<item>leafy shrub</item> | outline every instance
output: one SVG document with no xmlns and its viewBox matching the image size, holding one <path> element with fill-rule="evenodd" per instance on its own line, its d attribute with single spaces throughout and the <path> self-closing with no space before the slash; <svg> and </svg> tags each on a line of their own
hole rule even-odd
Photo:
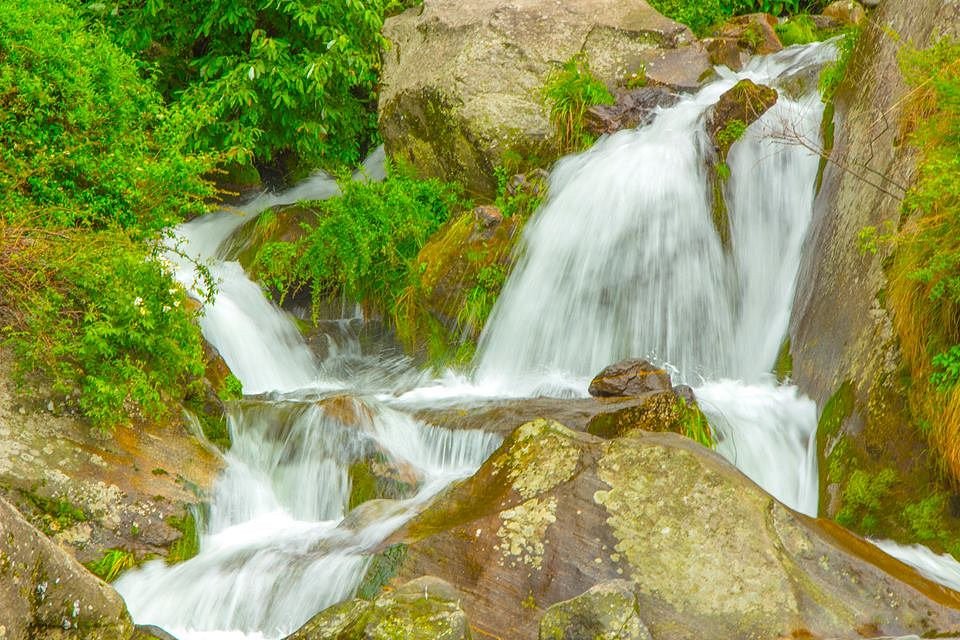
<svg viewBox="0 0 960 640">
<path fill-rule="evenodd" d="M 615 101 L 604 84 L 591 74 L 587 58 L 581 52 L 571 58 L 549 76 L 543 91 L 550 108 L 550 118 L 556 130 L 561 150 L 565 152 L 580 150 L 592 143 L 592 138 L 583 130 L 583 120 L 586 110 L 589 106 L 601 104 L 611 104 Z"/>
<path fill-rule="evenodd" d="M 25 1 L 0 0 L 0 214 L 6 221 L 36 226 L 58 225 L 103 228 L 114 225 L 151 231 L 204 209 L 201 199 L 212 192 L 200 176 L 212 166 L 212 157 L 184 152 L 186 134 L 201 121 L 204 113 L 164 109 L 159 94 L 139 77 L 135 61 L 94 30 L 90 29 L 67 4 L 48 0 Z"/>
<path fill-rule="evenodd" d="M 317 212 L 316 223 L 304 225 L 305 235 L 295 242 L 271 242 L 262 247 L 255 259 L 255 267 L 265 284 L 280 292 L 281 298 L 307 285 L 310 289 L 316 314 L 320 302 L 331 295 L 340 294 L 363 303 L 368 308 L 389 314 L 393 312 L 399 295 L 407 283 L 413 261 L 426 240 L 458 209 L 464 205 L 459 186 L 434 180 L 417 180 L 391 167 L 384 182 L 342 181 L 342 196 L 313 204 Z"/>
<path fill-rule="evenodd" d="M 835 60 L 824 67 L 819 78 L 819 88 L 823 102 L 828 103 L 832 102 L 836 92 L 847 73 L 847 69 L 860 33 L 859 29 L 851 28 L 841 34 L 836 43 L 838 54 Z"/>
<path fill-rule="evenodd" d="M 354 164 L 376 133 L 375 90 L 384 40 L 380 34 L 386 5 L 397 11 L 412 3 L 377 0 L 324 1 L 292 0 L 268 3 L 261 0 L 149 0 L 120 0 L 110 3 L 89 4 L 112 29 L 123 48 L 148 60 L 147 71 L 158 80 L 167 99 L 181 98 L 187 106 L 212 111 L 214 121 L 196 130 L 194 139 L 199 148 L 226 152 L 228 159 L 242 162 L 253 158 L 264 164 L 290 153 L 312 165 Z"/>
<path fill-rule="evenodd" d="M 803 12 L 814 12 L 826 4 L 827 0 L 650 0 L 650 4 L 662 14 L 686 25 L 697 35 L 703 35 L 713 26 L 723 22 L 733 16 L 762 12 L 772 14 L 776 16 L 797 14 Z"/>
<path fill-rule="evenodd" d="M 78 410 L 103 431 L 132 417 L 154 419 L 167 415 L 169 402 L 179 400 L 195 390 L 204 370 L 202 343 L 195 316 L 182 288 L 174 283 L 157 249 L 135 241 L 123 232 L 26 231 L 0 224 L 0 314 L 7 342 L 16 355 L 18 380 L 33 387 L 28 394 L 48 385 L 60 404 Z"/>
</svg>

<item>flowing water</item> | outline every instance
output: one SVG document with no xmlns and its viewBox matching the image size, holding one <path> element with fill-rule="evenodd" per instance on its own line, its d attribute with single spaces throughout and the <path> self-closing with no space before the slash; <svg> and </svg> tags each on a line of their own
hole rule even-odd
<svg viewBox="0 0 960 640">
<path fill-rule="evenodd" d="M 718 68 L 719 79 L 659 113 L 651 125 L 606 137 L 585 153 L 560 160 L 550 177 L 550 198 L 527 226 L 519 250 L 521 256 L 483 333 L 473 376 L 452 373 L 431 382 L 402 359 L 364 355 L 354 337 L 361 318 L 353 308 L 329 325 L 327 359 L 318 362 L 288 316 L 271 304 L 230 257 L 236 251 L 234 232 L 253 214 L 269 206 L 336 194 L 336 184 L 321 175 L 286 193 L 262 196 L 240 208 L 199 219 L 179 228 L 180 251 L 170 255 L 185 286 L 197 289 L 195 264 L 182 255 L 203 260 L 220 284 L 216 300 L 205 305 L 202 329 L 250 394 L 269 392 L 270 400 L 238 402 L 230 419 L 233 442 L 224 474 L 216 486 L 197 557 L 172 568 L 156 561 L 116 582 L 137 622 L 158 624 L 182 638 L 281 638 L 322 608 L 354 594 L 373 549 L 450 481 L 471 474 L 498 444 L 498 437 L 478 431 L 447 431 L 413 420 L 406 405 L 449 403 L 475 396 L 584 396 L 591 375 L 624 357 L 644 356 L 669 366 L 678 380 L 691 384 L 718 437 L 718 451 L 774 496 L 795 509 L 816 516 L 818 488 L 815 449 L 816 406 L 793 386 L 778 384 L 769 374 L 786 331 L 801 250 L 811 215 L 818 158 L 790 138 L 816 141 L 823 108 L 813 82 L 797 92 L 835 52 L 830 44 L 795 48 L 753 62 L 740 74 Z M 703 122 L 719 96 L 743 77 L 780 88 L 780 99 L 730 151 L 724 195 L 729 213 L 729 246 L 722 245 L 712 217 L 708 181 L 712 151 Z M 348 515 L 350 464 L 378 454 L 410 476 L 414 489 L 402 500 L 368 503 Z M 876 543 L 940 580 L 960 580 L 960 572 L 923 550 Z M 359 179 L 383 177 L 376 157 Z"/>
</svg>

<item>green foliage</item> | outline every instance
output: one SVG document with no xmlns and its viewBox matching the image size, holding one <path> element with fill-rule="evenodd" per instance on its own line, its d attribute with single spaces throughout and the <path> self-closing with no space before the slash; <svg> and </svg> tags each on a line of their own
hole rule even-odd
<svg viewBox="0 0 960 640">
<path fill-rule="evenodd" d="M 87 564 L 88 569 L 103 580 L 107 582 L 112 582 L 119 577 L 121 573 L 136 566 L 136 561 L 133 553 L 123 549 L 115 548 L 106 550 L 101 559 Z"/>
<path fill-rule="evenodd" d="M 228 373 L 224 380 L 224 386 L 219 395 L 221 399 L 225 401 L 242 399 L 243 393 L 243 389 L 241 381 L 232 373 Z"/>
<path fill-rule="evenodd" d="M 601 104 L 612 104 L 614 99 L 605 86 L 591 73 L 588 60 L 583 53 L 577 53 L 549 76 L 542 92 L 549 106 L 551 120 L 557 133 L 562 151 L 567 152 L 580 150 L 592 144 L 593 138 L 583 129 L 583 120 L 586 110 L 589 106 Z"/>
<path fill-rule="evenodd" d="M 48 498 L 32 492 L 26 492 L 25 496 L 38 510 L 43 516 L 43 523 L 42 527 L 48 535 L 68 528 L 78 523 L 89 520 L 87 513 L 64 497 Z"/>
<path fill-rule="evenodd" d="M 716 135 L 716 142 L 723 148 L 729 148 L 735 142 L 742 138 L 747 129 L 746 123 L 740 119 L 731 119 Z"/>
<path fill-rule="evenodd" d="M 931 495 L 916 503 L 908 504 L 903 510 L 903 516 L 916 540 L 926 542 L 946 537 L 946 533 L 943 529 L 943 522 L 946 506 L 946 497 L 940 493 Z"/>
<path fill-rule="evenodd" d="M 292 153 L 310 165 L 353 164 L 375 136 L 376 122 L 375 94 L 384 39 L 380 33 L 385 10 L 398 11 L 413 3 L 406 1 L 363 0 L 331 1 L 286 0 L 281 2 L 258 0 L 149 0 L 119 0 L 107 4 L 93 3 L 87 5 L 111 29 L 122 47 L 147 61 L 145 68 L 159 83 L 168 101 L 177 98 L 187 107 L 212 112 L 213 121 L 194 130 L 193 140 L 198 148 L 224 152 L 229 160 L 270 162 Z"/>
<path fill-rule="evenodd" d="M 828 103 L 832 102 L 836 92 L 847 73 L 847 69 L 860 33 L 859 28 L 850 28 L 840 34 L 836 42 L 838 54 L 835 60 L 824 67 L 819 78 L 819 88 L 823 102 Z"/>
<path fill-rule="evenodd" d="M 306 286 L 310 287 L 316 316 L 320 302 L 330 295 L 339 294 L 360 302 L 368 308 L 392 315 L 402 290 L 408 282 L 414 260 L 423 244 L 454 212 L 465 206 L 459 186 L 434 180 L 416 180 L 391 167 L 387 179 L 382 182 L 342 181 L 342 196 L 314 204 L 318 213 L 315 224 L 304 225 L 305 236 L 294 242 L 274 242 L 264 245 L 254 260 L 264 283 L 280 292 L 281 298 Z"/>
<path fill-rule="evenodd" d="M 373 557 L 357 592 L 357 597 L 369 600 L 376 598 L 387 584 L 396 576 L 406 557 L 407 551 L 406 544 L 399 543 L 390 546 Z"/>
<path fill-rule="evenodd" d="M 887 468 L 874 475 L 858 469 L 851 474 L 844 489 L 842 507 L 838 513 L 836 519 L 842 525 L 856 528 L 866 534 L 872 533 L 877 528 L 882 501 L 888 496 L 893 485 L 896 480 L 896 473 L 891 469 Z"/>
<path fill-rule="evenodd" d="M 725 162 L 721 161 L 716 163 L 715 168 L 716 173 L 719 179 L 723 181 L 728 180 L 731 176 L 731 171 L 729 165 Z M 722 191 L 717 195 L 722 199 Z"/>
<path fill-rule="evenodd" d="M 781 42 L 785 47 L 795 45 L 802 45 L 820 41 L 824 39 L 826 35 L 819 30 L 811 17 L 805 14 L 801 14 L 792 17 L 776 26 L 776 32 Z"/>
<path fill-rule="evenodd" d="M 49 0 L 32 1 L 0 0 L 0 217 L 11 223 L 37 226 L 122 227 L 152 232 L 189 214 L 204 211 L 202 199 L 213 192 L 200 176 L 214 165 L 212 156 L 187 153 L 185 147 L 188 132 L 203 122 L 205 112 L 165 109 L 158 93 L 139 77 L 134 61 L 95 30 L 89 29 L 68 4 Z"/>
<path fill-rule="evenodd" d="M 662 14 L 686 25 L 697 35 L 703 35 L 712 26 L 723 21 L 734 14 L 727 0 L 651 0 L 650 4 Z"/>
<path fill-rule="evenodd" d="M 46 385 L 65 407 L 77 409 L 104 431 L 130 417 L 156 419 L 167 415 L 169 400 L 180 400 L 196 389 L 204 370 L 201 336 L 184 290 L 171 279 L 170 270 L 156 247 L 145 246 L 119 231 L 28 234 L 0 226 L 0 317 L 5 318 L 5 339 L 16 355 L 18 381 Z"/>
<path fill-rule="evenodd" d="M 939 391 L 945 391 L 955 386 L 960 380 L 960 344 L 955 344 L 951 348 L 936 355 L 932 359 L 932 363 L 934 370 L 931 376 L 931 382 Z"/>
<path fill-rule="evenodd" d="M 476 283 L 467 293 L 465 303 L 461 308 L 457 318 L 457 326 L 468 333 L 474 332 L 478 333 L 484 326 L 506 280 L 507 274 L 506 268 L 497 262 L 483 267 L 477 272 Z"/>
</svg>

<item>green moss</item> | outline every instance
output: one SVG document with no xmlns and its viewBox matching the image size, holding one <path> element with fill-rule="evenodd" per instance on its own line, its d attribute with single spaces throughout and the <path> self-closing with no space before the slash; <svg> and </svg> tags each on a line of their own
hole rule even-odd
<svg viewBox="0 0 960 640">
<path fill-rule="evenodd" d="M 383 551 L 373 556 L 357 591 L 357 596 L 367 600 L 371 600 L 377 597 L 388 583 L 396 576 L 406 557 L 408 547 L 404 544 L 398 543 L 388 547 Z"/>
<path fill-rule="evenodd" d="M 946 508 L 946 497 L 938 492 L 916 503 L 909 504 L 903 509 L 902 516 L 915 539 L 925 543 L 933 540 L 946 538 L 947 534 L 942 527 Z"/>
<path fill-rule="evenodd" d="M 679 418 L 680 432 L 688 438 L 697 442 L 703 446 L 712 449 L 716 446 L 711 429 L 706 417 L 696 404 L 688 404 L 682 397 L 677 400 L 679 412 Z"/>
<path fill-rule="evenodd" d="M 830 398 L 825 405 L 818 422 L 818 444 L 822 438 L 830 438 L 838 433 L 843 423 L 853 413 L 855 397 L 851 381 L 845 380 Z"/>
<path fill-rule="evenodd" d="M 778 381 L 783 383 L 792 377 L 793 369 L 793 363 L 791 351 L 791 344 L 790 339 L 788 336 L 782 344 L 775 362 L 773 372 L 776 376 Z"/>
<path fill-rule="evenodd" d="M 870 474 L 859 469 L 852 472 L 844 488 L 842 498 L 842 506 L 836 517 L 837 522 L 843 525 L 863 532 L 869 535 L 875 533 L 878 528 L 879 521 L 882 516 L 881 510 L 882 502 L 887 498 L 896 479 L 897 475 L 893 469 L 886 468 L 875 474 Z"/>
<path fill-rule="evenodd" d="M 200 539 L 196 517 L 192 511 L 188 511 L 183 517 L 170 516 L 166 520 L 168 525 L 181 532 L 181 537 L 171 545 L 165 561 L 169 564 L 174 564 L 185 561 L 197 555 L 199 548 Z"/>
<path fill-rule="evenodd" d="M 348 510 L 351 510 L 363 503 L 373 499 L 377 498 L 377 478 L 370 469 L 368 464 L 364 461 L 358 461 L 350 465 L 348 475 L 351 487 L 348 504 Z"/>
<path fill-rule="evenodd" d="M 89 520 L 89 515 L 81 508 L 75 505 L 65 497 L 45 497 L 35 492 L 23 492 L 24 497 L 42 514 L 42 522 L 41 527 L 48 536 L 52 534 L 75 525 Z"/>
</svg>

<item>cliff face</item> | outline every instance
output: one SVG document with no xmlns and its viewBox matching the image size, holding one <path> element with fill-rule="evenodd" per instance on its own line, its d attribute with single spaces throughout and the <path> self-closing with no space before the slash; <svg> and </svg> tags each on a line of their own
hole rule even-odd
<svg viewBox="0 0 960 640">
<path fill-rule="evenodd" d="M 905 400 L 905 385 L 909 385 L 886 297 L 887 280 L 883 269 L 888 249 L 875 254 L 861 252 L 859 236 L 864 227 L 898 223 L 902 197 L 914 178 L 915 158 L 900 129 L 907 89 L 898 66 L 897 53 L 905 42 L 923 48 L 942 33 L 955 32 L 960 18 L 960 3 L 936 0 L 886 0 L 867 20 L 835 100 L 835 140 L 815 205 L 814 221 L 799 279 L 790 332 L 795 381 L 817 402 L 822 414 L 819 431 L 821 486 L 821 514 L 835 517 L 862 532 L 910 539 L 910 524 L 899 515 L 905 504 L 929 498 L 929 484 L 936 481 L 925 435 L 911 415 Z M 850 480 L 874 487 L 881 473 L 892 473 L 904 482 L 890 482 L 880 501 L 890 499 L 893 509 L 878 508 L 879 521 L 861 505 L 851 504 Z M 956 518 L 946 517 L 945 528 L 956 531 Z"/>
</svg>

